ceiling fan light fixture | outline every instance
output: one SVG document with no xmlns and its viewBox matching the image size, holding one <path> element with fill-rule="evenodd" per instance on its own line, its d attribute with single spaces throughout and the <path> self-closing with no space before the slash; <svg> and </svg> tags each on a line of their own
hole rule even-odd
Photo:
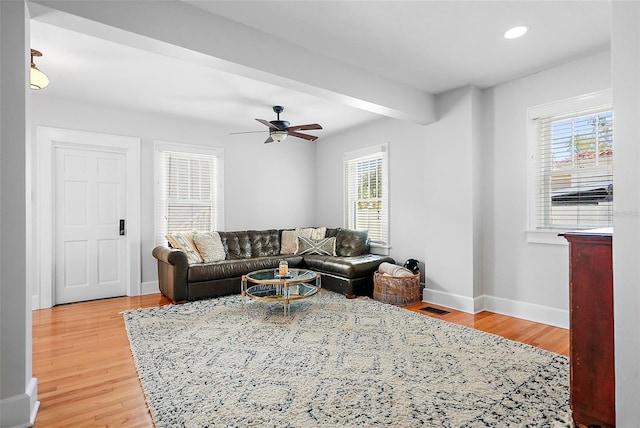
<svg viewBox="0 0 640 428">
<path fill-rule="evenodd" d="M 270 130 L 270 135 L 272 139 L 279 142 L 284 140 L 286 139 L 288 135 L 288 131 L 284 130 Z"/>
<path fill-rule="evenodd" d="M 34 56 L 39 57 L 43 55 L 38 51 L 34 49 L 31 49 L 31 57 L 30 80 L 30 88 L 34 90 L 39 90 L 45 88 L 49 85 L 49 80 L 46 74 L 39 70 L 36 66 L 34 62 Z"/>
<path fill-rule="evenodd" d="M 299 132 L 299 131 L 323 129 L 318 123 L 290 126 L 289 122 L 284 120 L 280 120 L 280 114 L 285 108 L 281 106 L 273 106 L 273 110 L 277 115 L 277 119 L 272 121 L 256 118 L 255 120 L 269 128 L 269 136 L 265 142 L 266 143 L 270 143 L 274 141 L 281 142 L 289 136 L 315 142 L 319 137 Z"/>
</svg>

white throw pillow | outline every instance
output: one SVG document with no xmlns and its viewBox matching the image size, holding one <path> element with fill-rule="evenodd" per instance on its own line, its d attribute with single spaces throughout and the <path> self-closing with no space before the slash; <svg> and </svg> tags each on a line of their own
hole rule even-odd
<svg viewBox="0 0 640 428">
<path fill-rule="evenodd" d="M 300 237 L 309 238 L 310 240 L 313 229 L 313 228 L 296 228 L 297 236 Z"/>
<path fill-rule="evenodd" d="M 218 232 L 198 232 L 193 235 L 193 241 L 203 260 L 206 263 L 225 260 L 226 256 L 224 248 L 220 236 Z"/>
<path fill-rule="evenodd" d="M 326 227 L 321 227 L 319 228 L 306 228 L 302 229 L 298 228 L 295 230 L 298 231 L 298 236 L 301 237 L 312 239 L 316 240 L 325 238 L 326 232 Z"/>
<path fill-rule="evenodd" d="M 186 253 L 189 264 L 200 263 L 203 261 L 197 249 L 193 240 L 193 232 L 175 232 L 168 234 L 165 236 L 173 248 L 181 250 Z"/>
<path fill-rule="evenodd" d="M 280 254 L 285 255 L 296 254 L 298 247 L 298 230 L 282 230 L 281 245 L 281 249 Z"/>
<path fill-rule="evenodd" d="M 310 238 L 314 240 L 317 240 L 324 239 L 326 234 L 326 227 L 322 227 L 318 228 L 312 229 L 311 237 Z"/>
</svg>

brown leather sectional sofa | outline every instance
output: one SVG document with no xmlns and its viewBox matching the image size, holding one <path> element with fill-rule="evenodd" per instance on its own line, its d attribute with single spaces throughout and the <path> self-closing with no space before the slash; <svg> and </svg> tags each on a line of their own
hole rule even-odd
<svg viewBox="0 0 640 428">
<path fill-rule="evenodd" d="M 280 255 L 282 230 L 253 230 L 226 232 L 218 232 L 226 254 L 225 260 L 208 263 L 188 264 L 186 255 L 183 251 L 164 246 L 154 247 L 152 254 L 158 261 L 158 276 L 160 292 L 174 302 L 189 301 L 232 294 L 240 293 L 241 277 L 249 272 L 261 269 L 276 268 L 281 260 L 287 260 L 289 267 L 307 268 L 322 274 L 322 287 L 346 295 L 373 295 L 373 274 L 382 262 L 396 263 L 391 257 L 371 254 L 367 232 L 335 228 L 326 230 L 326 237 L 336 237 L 336 256 L 309 254 Z"/>
</svg>

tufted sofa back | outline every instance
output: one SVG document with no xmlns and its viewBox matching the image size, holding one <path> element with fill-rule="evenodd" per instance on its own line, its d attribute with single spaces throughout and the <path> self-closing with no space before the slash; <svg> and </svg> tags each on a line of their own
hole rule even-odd
<svg viewBox="0 0 640 428">
<path fill-rule="evenodd" d="M 218 232 L 225 250 L 227 260 L 235 260 L 252 258 L 257 257 L 276 256 L 280 255 L 281 237 L 282 230 L 272 229 L 267 230 L 252 230 L 225 232 Z M 336 228 L 328 228 L 326 232 L 326 237 L 336 237 L 336 252 L 338 256 L 347 256 L 345 257 L 357 256 L 369 253 L 370 249 L 369 241 L 367 232 Z"/>
<path fill-rule="evenodd" d="M 251 249 L 252 255 L 255 257 L 274 256 L 280 254 L 280 241 L 281 231 L 272 229 L 272 230 L 255 231 L 253 230 L 248 231 L 250 239 Z"/>
<path fill-rule="evenodd" d="M 352 257 L 367 254 L 370 252 L 370 245 L 367 231 L 360 231 L 344 229 L 339 229 L 336 234 L 336 252 L 337 256 Z"/>
<path fill-rule="evenodd" d="M 227 260 L 242 259 L 251 258 L 251 246 L 248 231 L 220 232 L 219 233 L 226 255 Z"/>
<path fill-rule="evenodd" d="M 227 260 L 246 259 L 256 257 L 272 256 L 280 254 L 280 230 L 270 229 L 272 230 L 264 230 L 260 231 L 252 230 L 225 232 L 218 232 L 225 250 Z"/>
</svg>

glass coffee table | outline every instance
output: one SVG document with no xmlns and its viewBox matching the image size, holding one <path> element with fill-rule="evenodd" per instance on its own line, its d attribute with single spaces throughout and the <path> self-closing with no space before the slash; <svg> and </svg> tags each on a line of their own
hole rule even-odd
<svg viewBox="0 0 640 428">
<path fill-rule="evenodd" d="M 254 271 L 242 276 L 241 288 L 241 292 L 243 300 L 247 296 L 252 299 L 265 301 L 278 302 L 282 302 L 284 306 L 284 315 L 290 315 L 290 301 L 295 300 L 306 299 L 318 293 L 321 288 L 321 274 L 310 270 L 292 268 L 288 269 L 287 275 L 283 276 L 279 275 L 279 269 L 274 268 Z"/>
</svg>

